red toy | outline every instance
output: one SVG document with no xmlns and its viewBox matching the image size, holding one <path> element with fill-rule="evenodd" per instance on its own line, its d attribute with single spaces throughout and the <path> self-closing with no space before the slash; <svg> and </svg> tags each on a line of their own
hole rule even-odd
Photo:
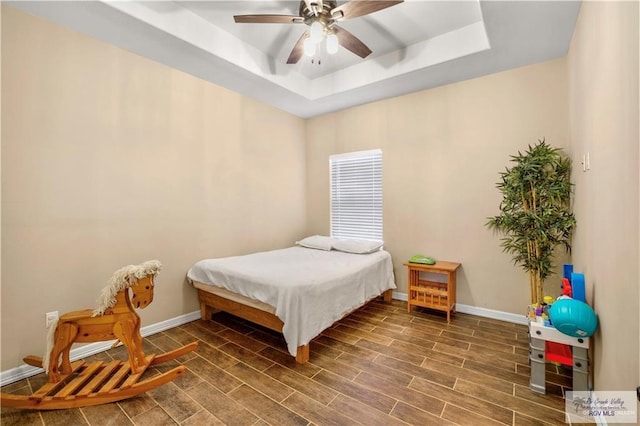
<svg viewBox="0 0 640 426">
<path fill-rule="evenodd" d="M 561 287 L 562 293 L 563 296 L 567 296 L 572 297 L 572 290 L 571 285 L 568 279 L 567 278 L 563 278 Z"/>
<path fill-rule="evenodd" d="M 571 367 L 573 366 L 573 360 L 572 349 L 570 345 L 546 341 L 545 344 L 545 348 L 546 360 L 550 362 L 559 363 Z"/>
</svg>

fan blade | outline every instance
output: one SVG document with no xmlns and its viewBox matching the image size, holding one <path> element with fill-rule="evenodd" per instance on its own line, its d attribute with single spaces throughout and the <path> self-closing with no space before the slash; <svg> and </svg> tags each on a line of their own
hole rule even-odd
<svg viewBox="0 0 640 426">
<path fill-rule="evenodd" d="M 373 52 L 360 40 L 352 34 L 346 30 L 334 24 L 333 29 L 335 33 L 338 38 L 339 44 L 348 50 L 363 58 L 367 57 L 367 56 Z"/>
<path fill-rule="evenodd" d="M 271 23 L 288 24 L 303 23 L 305 19 L 299 16 L 287 15 L 272 15 L 264 14 L 262 15 L 235 15 L 234 19 L 236 23 Z"/>
<path fill-rule="evenodd" d="M 287 61 L 287 64 L 294 64 L 298 62 L 302 57 L 304 53 L 304 40 L 309 37 L 309 32 L 307 29 L 302 35 L 293 48 L 291 52 Z"/>
<path fill-rule="evenodd" d="M 395 1 L 381 1 L 377 0 L 373 1 L 355 0 L 343 4 L 331 10 L 330 15 L 334 20 L 343 20 L 350 19 L 369 14 L 401 3 L 403 2 L 403 0 Z"/>
</svg>

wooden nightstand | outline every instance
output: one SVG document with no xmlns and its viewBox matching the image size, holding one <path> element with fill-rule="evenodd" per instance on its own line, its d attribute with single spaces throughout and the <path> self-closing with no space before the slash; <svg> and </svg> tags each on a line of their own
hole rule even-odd
<svg viewBox="0 0 640 426">
<path fill-rule="evenodd" d="M 443 311 L 447 312 L 447 321 L 450 322 L 450 316 L 451 312 L 455 312 L 456 296 L 456 270 L 462 264 L 454 262 L 438 261 L 433 265 L 420 264 L 407 262 L 403 264 L 408 267 L 408 300 L 407 309 L 409 313 L 413 305 Z M 436 273 L 446 275 L 447 279 L 446 283 L 424 280 L 420 278 L 420 272 L 425 272 Z"/>
</svg>

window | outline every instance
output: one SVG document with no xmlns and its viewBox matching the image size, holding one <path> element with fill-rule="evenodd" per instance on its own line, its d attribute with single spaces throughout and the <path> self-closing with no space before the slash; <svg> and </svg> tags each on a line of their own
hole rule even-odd
<svg viewBox="0 0 640 426">
<path fill-rule="evenodd" d="M 331 194 L 331 236 L 341 238 L 354 238 L 383 240 L 382 207 L 382 151 L 378 150 L 363 151 L 330 156 Z"/>
</svg>

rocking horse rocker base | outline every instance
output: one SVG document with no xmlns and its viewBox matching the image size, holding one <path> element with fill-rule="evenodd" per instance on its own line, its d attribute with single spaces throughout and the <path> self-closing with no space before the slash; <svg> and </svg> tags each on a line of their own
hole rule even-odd
<svg viewBox="0 0 640 426">
<path fill-rule="evenodd" d="M 196 349 L 198 343 L 194 342 L 175 350 L 159 355 L 150 355 L 145 358 L 147 362 L 139 373 L 132 373 L 129 361 L 94 362 L 78 361 L 71 363 L 71 373 L 67 375 L 63 374 L 58 382 L 47 383 L 31 395 L 18 395 L 1 393 L 1 407 L 44 410 L 51 410 L 84 407 L 114 402 L 141 394 L 171 381 L 183 374 L 185 370 L 185 366 L 178 366 L 166 372 L 142 381 L 139 380 L 148 367 L 160 364 L 183 355 Z M 24 360 L 27 364 L 38 367 L 42 367 L 42 357 L 28 356 Z"/>
<path fill-rule="evenodd" d="M 49 376 L 48 382 L 31 395 L 1 394 L 1 407 L 44 410 L 50 410 L 83 407 L 113 402 L 132 397 L 172 381 L 184 373 L 185 366 L 177 366 L 167 372 L 139 381 L 149 367 L 175 359 L 196 349 L 197 343 L 192 343 L 160 355 L 145 355 L 142 349 L 142 339 L 140 333 L 140 319 L 132 307 L 145 308 L 153 299 L 153 279 L 161 267 L 158 261 L 150 261 L 139 265 L 131 265 L 116 271 L 109 284 L 103 291 L 103 304 L 95 310 L 86 310 L 67 313 L 50 329 L 51 334 L 45 359 L 32 355 L 24 358 L 24 362 L 35 367 L 45 368 Z M 79 361 L 70 362 L 70 349 L 73 343 L 105 341 L 119 339 L 127 349 L 129 357 L 128 361 L 94 362 Z M 128 297 L 130 287 L 134 292 L 133 298 Z"/>
</svg>

